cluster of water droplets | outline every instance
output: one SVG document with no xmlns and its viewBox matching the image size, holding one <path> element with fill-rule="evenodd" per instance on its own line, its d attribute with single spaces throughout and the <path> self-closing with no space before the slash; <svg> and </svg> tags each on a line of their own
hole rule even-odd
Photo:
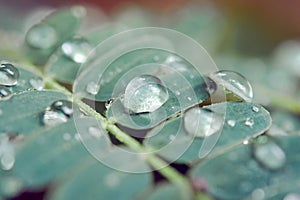
<svg viewBox="0 0 300 200">
<path fill-rule="evenodd" d="M 13 145 L 12 142 L 11 142 L 8 134 L 0 133 L 0 165 L 3 170 L 9 170 L 13 168 L 15 161 L 15 150 Z"/>
<path fill-rule="evenodd" d="M 8 98 L 11 94 L 10 86 L 11 87 L 12 87 L 18 84 L 19 78 L 19 72 L 17 68 L 13 65 L 8 63 L 1 63 L 0 66 L 0 100 L 4 98 Z"/>
<path fill-rule="evenodd" d="M 47 126 L 54 126 L 58 124 L 65 123 L 68 121 L 68 120 L 73 114 L 72 102 L 71 102 L 67 100 L 59 100 L 54 102 L 53 102 L 51 106 L 49 107 L 47 107 L 42 116 L 42 123 Z"/>
</svg>

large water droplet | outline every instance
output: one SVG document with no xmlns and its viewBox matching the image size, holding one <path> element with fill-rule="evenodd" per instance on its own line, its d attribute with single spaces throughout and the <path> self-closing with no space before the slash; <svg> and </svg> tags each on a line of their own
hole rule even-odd
<svg viewBox="0 0 300 200">
<path fill-rule="evenodd" d="M 254 144 L 254 155 L 255 157 L 262 165 L 271 170 L 277 170 L 283 167 L 286 162 L 286 156 L 283 150 L 274 142 L 267 139 L 265 140 L 263 140 L 264 138 Z"/>
<path fill-rule="evenodd" d="M 151 75 L 142 75 L 132 79 L 127 86 L 125 92 L 123 103 L 125 108 L 129 109 L 130 112 L 137 113 L 153 112 L 159 108 L 168 100 L 169 96 L 167 88 L 161 80 Z"/>
<path fill-rule="evenodd" d="M 13 86 L 17 84 L 18 82 L 19 76 L 19 72 L 17 68 L 14 65 L 6 63 L 0 65 L 0 85 L 9 86 Z"/>
<path fill-rule="evenodd" d="M 51 106 L 47 108 L 43 114 L 42 119 L 43 124 L 47 126 L 52 126 L 63 123 L 67 122 L 68 118 L 70 118 L 73 113 L 72 104 L 72 102 L 65 100 L 57 100 L 59 101 L 55 101 Z"/>
<path fill-rule="evenodd" d="M 214 73 L 210 75 L 210 78 L 217 82 L 217 83 L 222 85 L 228 90 L 232 92 L 242 98 L 246 101 L 251 102 L 253 98 L 253 94 L 252 87 L 247 79 L 242 75 L 237 72 L 228 70 L 222 70 Z"/>
<path fill-rule="evenodd" d="M 32 27 L 28 32 L 26 38 L 26 42 L 31 46 L 35 48 L 42 49 L 48 49 L 52 47 L 57 43 L 58 39 L 56 32 L 53 27 L 49 25 L 44 23 L 40 23 Z"/>
<path fill-rule="evenodd" d="M 88 83 L 86 87 L 86 92 L 92 95 L 96 95 L 98 92 L 100 88 L 100 86 L 98 84 L 93 81 L 92 81 Z"/>
<path fill-rule="evenodd" d="M 295 193 L 289 193 L 291 194 L 287 194 L 283 199 L 284 200 L 300 200 L 300 195 Z"/>
<path fill-rule="evenodd" d="M 79 38 L 74 38 L 74 39 L 64 42 L 61 47 L 63 54 L 67 57 L 73 60 L 74 62 L 82 64 L 83 63 L 86 61 L 88 56 L 92 49 L 92 47 L 86 40 Z"/>
<path fill-rule="evenodd" d="M 29 82 L 34 89 L 38 90 L 42 90 L 44 88 L 44 84 L 42 79 L 38 78 L 36 79 L 30 79 Z"/>
<path fill-rule="evenodd" d="M 4 86 L 0 86 L 0 99 L 7 97 L 9 97 L 11 94 L 10 90 L 8 90 L 10 89 Z"/>
<path fill-rule="evenodd" d="M 185 113 L 184 118 L 184 126 L 188 134 L 192 135 L 196 137 L 200 137 L 202 138 L 207 137 L 215 133 L 216 133 L 222 128 L 224 119 L 222 115 L 215 113 L 208 109 L 205 109 L 197 107 L 189 110 Z"/>
</svg>

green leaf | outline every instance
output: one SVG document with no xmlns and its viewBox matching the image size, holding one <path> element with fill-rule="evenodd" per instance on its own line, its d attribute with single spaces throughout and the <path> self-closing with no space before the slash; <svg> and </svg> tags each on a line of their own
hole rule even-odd
<svg viewBox="0 0 300 200">
<path fill-rule="evenodd" d="M 41 119 L 41 115 L 45 110 L 49 106 L 55 101 L 58 100 L 67 99 L 66 95 L 62 93 L 53 91 L 30 91 L 22 93 L 13 95 L 12 97 L 6 100 L 0 101 L 0 105 L 1 115 L 4 116 L 0 121 L 0 132 L 7 133 L 28 134 L 37 129 L 43 126 Z"/>
<path fill-rule="evenodd" d="M 71 38 L 75 34 L 79 27 L 84 12 L 84 8 L 80 6 L 74 6 L 67 8 L 58 10 L 54 12 L 45 18 L 41 23 L 37 24 L 30 29 L 32 29 L 39 26 L 39 25 L 44 24 L 49 25 L 54 30 L 55 34 L 55 39 L 54 44 L 49 47 L 43 48 L 37 48 L 30 45 L 30 42 L 28 42 L 28 39 L 30 31 L 27 34 L 26 38 L 25 49 L 26 55 L 30 58 L 33 63 L 42 65 L 46 62 L 55 49 L 59 47 L 66 39 Z M 44 38 L 39 42 L 43 42 L 46 40 L 51 38 Z"/>
<path fill-rule="evenodd" d="M 66 173 L 73 168 L 80 167 L 90 156 L 80 140 L 83 136 L 76 132 L 79 131 L 84 131 L 88 132 L 90 126 L 97 126 L 97 120 L 90 118 L 82 118 L 80 126 L 79 130 L 77 130 L 74 121 L 70 120 L 66 123 L 61 124 L 55 127 L 49 128 L 43 128 L 37 131 L 38 134 L 31 137 L 25 143 L 17 152 L 16 157 L 16 162 L 13 168 L 13 175 L 17 178 L 22 181 L 26 188 L 37 188 L 45 186 L 45 185 Z M 103 137 L 99 139 L 91 135 L 85 134 L 83 139 L 87 142 L 97 140 L 99 145 L 102 145 L 102 148 L 107 148 L 111 142 L 108 139 Z"/>
<path fill-rule="evenodd" d="M 81 63 L 78 63 L 64 55 L 61 48 L 58 48 L 55 53 L 52 54 L 46 65 L 46 69 L 45 70 L 47 75 L 56 79 L 62 82 L 68 83 L 72 84 L 76 77 L 79 69 L 80 69 Z M 91 32 L 86 35 L 82 37 L 77 36 L 74 38 L 64 41 L 64 43 L 71 43 L 77 40 L 83 42 L 86 46 L 90 48 L 91 49 L 87 53 L 89 52 L 101 42 L 110 36 L 117 33 L 121 30 L 121 28 L 114 26 L 106 26 L 108 27 L 101 28 Z M 75 50 L 72 51 L 76 51 L 76 48 Z"/>
<path fill-rule="evenodd" d="M 169 160 L 176 160 L 179 162 L 191 162 L 199 160 L 199 152 L 205 153 L 201 157 L 212 151 L 207 157 L 212 157 L 220 153 L 224 153 L 225 150 L 231 148 L 263 133 L 270 127 L 271 123 L 270 114 L 261 106 L 244 102 L 227 102 L 223 103 L 215 104 L 203 107 L 223 116 L 224 124 L 222 129 L 216 133 L 204 139 L 202 138 L 195 138 L 184 129 L 187 124 L 183 123 L 184 116 L 169 121 L 155 128 L 148 133 L 147 138 L 143 141 L 146 147 L 155 151 L 161 156 Z M 248 118 L 253 119 L 253 126 L 247 126 L 245 123 Z M 228 124 L 228 120 L 233 120 L 235 123 L 233 127 Z M 258 110 L 258 112 L 253 111 L 254 105 Z"/>
<path fill-rule="evenodd" d="M 158 184 L 148 197 L 145 198 L 145 197 L 142 199 L 151 200 L 163 200 L 167 199 L 178 200 L 191 200 L 189 196 L 188 191 L 182 191 L 182 188 L 178 188 L 178 186 L 171 184 Z"/>
<path fill-rule="evenodd" d="M 82 169 L 74 173 L 71 179 L 57 183 L 59 187 L 57 187 L 50 196 L 50 199 L 61 200 L 86 199 L 103 199 L 126 200 L 133 199 L 141 192 L 150 185 L 151 181 L 151 173 L 136 174 L 132 173 L 125 173 L 103 165 L 102 163 L 97 162 L 94 160 L 90 160 L 86 166 Z M 134 166 L 136 162 L 131 162 L 131 165 Z"/>
</svg>

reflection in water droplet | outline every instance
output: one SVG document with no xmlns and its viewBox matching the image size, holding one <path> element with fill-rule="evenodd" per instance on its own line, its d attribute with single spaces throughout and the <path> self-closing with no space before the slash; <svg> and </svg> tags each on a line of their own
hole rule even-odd
<svg viewBox="0 0 300 200">
<path fill-rule="evenodd" d="M 92 81 L 88 83 L 86 87 L 86 92 L 92 95 L 96 95 L 98 92 L 100 88 L 100 85 L 99 85 L 93 81 Z"/>
<path fill-rule="evenodd" d="M 19 76 L 19 72 L 17 68 L 14 65 L 6 63 L 0 65 L 0 85 L 9 86 L 13 86 L 17 84 L 18 82 Z"/>
<path fill-rule="evenodd" d="M 38 78 L 39 79 L 30 79 L 29 82 L 34 89 L 38 90 L 42 90 L 44 88 L 44 84 L 42 79 Z"/>
<path fill-rule="evenodd" d="M 113 104 L 114 100 L 115 99 L 112 98 L 108 99 L 105 103 L 105 108 L 108 110 L 112 104 Z"/>
<path fill-rule="evenodd" d="M 287 194 L 284 198 L 283 200 L 300 200 L 300 195 L 295 193 L 289 193 L 291 194 Z"/>
<path fill-rule="evenodd" d="M 255 106 L 253 106 L 252 109 L 254 112 L 259 112 L 259 108 Z"/>
<path fill-rule="evenodd" d="M 40 23 L 32 27 L 28 32 L 26 36 L 26 42 L 31 46 L 35 48 L 42 49 L 48 49 L 56 45 L 56 44 L 58 40 L 56 32 L 53 27 L 52 27 L 49 25 L 44 23 Z"/>
<path fill-rule="evenodd" d="M 204 138 L 216 133 L 222 128 L 223 124 L 223 116 L 213 112 L 210 110 L 197 107 L 189 110 L 185 113 L 184 118 L 184 126 L 188 134 L 198 137 Z"/>
<path fill-rule="evenodd" d="M 252 88 L 248 80 L 242 75 L 236 72 L 228 70 L 222 70 L 214 73 L 209 77 L 218 83 L 222 85 L 228 90 L 232 92 L 242 98 L 246 101 L 251 102 L 253 98 L 253 93 Z"/>
<path fill-rule="evenodd" d="M 0 99 L 7 97 L 9 97 L 11 94 L 10 90 L 8 90 L 10 89 L 4 86 L 0 86 Z"/>
<path fill-rule="evenodd" d="M 64 42 L 61 47 L 63 54 L 67 57 L 73 60 L 74 62 L 82 64 L 83 63 L 87 60 L 88 56 L 92 49 L 92 47 L 88 42 L 83 39 L 78 38 L 74 38 L 74 39 Z"/>
<path fill-rule="evenodd" d="M 159 108 L 168 100 L 169 96 L 168 91 L 163 82 L 159 79 L 151 75 L 143 75 L 136 77 L 130 81 L 125 90 L 124 100 L 123 103 L 125 108 L 129 109 L 130 112 L 137 113 L 153 112 Z"/>
<path fill-rule="evenodd" d="M 89 134 L 96 138 L 100 138 L 102 135 L 101 130 L 99 128 L 92 126 L 88 128 L 88 130 Z"/>
<path fill-rule="evenodd" d="M 245 122 L 245 125 L 251 127 L 254 125 L 254 120 L 251 118 L 247 118 Z"/>
<path fill-rule="evenodd" d="M 14 154 L 10 153 L 6 153 L 2 155 L 1 158 L 1 166 L 3 170 L 9 170 L 13 168 L 15 162 L 15 158 Z"/>
<path fill-rule="evenodd" d="M 55 111 L 59 111 L 61 112 L 68 117 L 70 117 L 73 113 L 72 104 L 73 103 L 67 100 L 57 100 L 59 101 L 55 101 L 51 106 L 51 110 Z"/>
<path fill-rule="evenodd" d="M 254 155 L 255 157 L 262 165 L 271 170 L 277 170 L 283 167 L 286 161 L 286 156 L 284 152 L 277 144 L 272 141 L 269 140 L 264 143 L 265 142 L 259 142 L 255 143 L 254 148 Z"/>
<path fill-rule="evenodd" d="M 236 123 L 235 120 L 228 120 L 227 123 L 229 126 L 234 127 Z"/>
</svg>

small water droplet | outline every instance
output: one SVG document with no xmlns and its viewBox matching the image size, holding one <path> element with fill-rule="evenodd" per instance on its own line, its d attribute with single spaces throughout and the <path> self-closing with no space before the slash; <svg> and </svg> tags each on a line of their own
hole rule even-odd
<svg viewBox="0 0 300 200">
<path fill-rule="evenodd" d="M 204 138 L 216 133 L 222 128 L 223 124 L 223 116 L 213 112 L 211 110 L 203 108 L 196 107 L 189 110 L 185 113 L 184 118 L 184 126 L 188 134 L 198 137 Z"/>
<path fill-rule="evenodd" d="M 254 112 L 259 112 L 259 108 L 257 106 L 253 106 L 252 109 Z"/>
<path fill-rule="evenodd" d="M 249 144 L 249 140 L 244 140 L 243 143 L 245 145 Z"/>
<path fill-rule="evenodd" d="M 251 127 L 254 125 L 254 120 L 251 118 L 247 118 L 245 122 L 245 125 Z"/>
<path fill-rule="evenodd" d="M 72 136 L 71 138 L 71 134 L 67 133 L 65 133 L 63 134 L 63 138 L 66 142 L 67 141 L 71 140 Z"/>
<path fill-rule="evenodd" d="M 206 89 L 209 94 L 213 94 L 217 89 L 217 85 L 215 81 L 214 81 L 210 78 L 206 76 L 203 77 L 206 84 Z"/>
<path fill-rule="evenodd" d="M 26 36 L 26 42 L 31 46 L 35 48 L 42 49 L 48 49 L 54 46 L 55 46 L 58 41 L 57 33 L 56 32 L 53 27 L 49 25 L 44 23 L 40 23 L 32 27 L 28 32 Z"/>
<path fill-rule="evenodd" d="M 264 143 L 263 142 L 259 142 L 255 143 L 254 148 L 254 155 L 255 157 L 262 165 L 271 170 L 277 170 L 283 167 L 286 162 L 286 156 L 283 150 L 274 142 L 270 140 L 269 140 Z"/>
<path fill-rule="evenodd" d="M 257 188 L 259 189 L 255 189 L 252 193 L 251 196 L 253 200 L 263 200 L 265 196 L 265 193 L 263 189 Z"/>
<path fill-rule="evenodd" d="M 300 200 L 300 195 L 295 193 L 289 193 L 291 194 L 287 194 L 284 198 L 283 200 Z"/>
<path fill-rule="evenodd" d="M 11 93 L 9 89 L 10 88 L 8 88 L 4 86 L 0 86 L 0 99 L 4 98 L 8 98 L 11 94 Z"/>
<path fill-rule="evenodd" d="M 92 126 L 88 128 L 88 130 L 89 134 L 96 138 L 100 138 L 102 135 L 101 130 L 99 128 Z"/>
<path fill-rule="evenodd" d="M 157 55 L 153 57 L 153 60 L 156 62 L 158 62 L 160 58 L 159 59 L 159 55 L 158 57 Z"/>
<path fill-rule="evenodd" d="M 80 134 L 78 133 L 77 132 L 74 136 L 75 140 L 80 141 Z"/>
<path fill-rule="evenodd" d="M 98 92 L 100 88 L 100 85 L 99 85 L 93 81 L 92 81 L 88 83 L 86 87 L 86 92 L 87 92 L 92 95 L 96 95 Z"/>
<path fill-rule="evenodd" d="M 178 96 L 181 94 L 180 91 L 176 90 L 178 91 L 175 91 L 175 94 Z"/>
<path fill-rule="evenodd" d="M 17 84 L 18 82 L 19 76 L 19 72 L 17 68 L 14 65 L 6 63 L 4 63 L 0 65 L 0 85 L 9 86 L 13 86 Z"/>
<path fill-rule="evenodd" d="M 194 79 L 196 77 L 192 74 L 191 74 L 188 76 L 192 79 Z"/>
<path fill-rule="evenodd" d="M 176 138 L 176 136 L 172 134 L 169 136 L 169 140 L 172 141 Z"/>
<path fill-rule="evenodd" d="M 13 153 L 6 153 L 2 155 L 1 158 L 1 166 L 3 170 L 11 170 L 13 168 L 15 161 L 15 157 Z"/>
<path fill-rule="evenodd" d="M 63 54 L 67 57 L 74 61 L 74 62 L 82 64 L 83 63 L 87 60 L 88 56 L 92 49 L 92 47 L 86 40 L 79 38 L 75 38 L 71 40 L 64 42 L 61 47 Z"/>
<path fill-rule="evenodd" d="M 111 98 L 109 99 L 105 102 L 105 108 L 108 110 L 112 104 L 113 104 L 115 99 Z"/>
<path fill-rule="evenodd" d="M 227 120 L 227 124 L 231 127 L 234 127 L 236 123 L 235 120 Z"/>
<path fill-rule="evenodd" d="M 34 89 L 38 90 L 42 90 L 44 88 L 44 84 L 42 79 L 38 78 L 36 79 L 30 79 L 29 82 Z"/>
<path fill-rule="evenodd" d="M 124 100 L 123 103 L 125 108 L 129 109 L 130 112 L 137 113 L 153 112 L 159 108 L 168 100 L 169 96 L 167 88 L 161 80 L 151 75 L 142 75 L 132 79 L 127 86 L 125 90 Z"/>
<path fill-rule="evenodd" d="M 191 97 L 187 97 L 187 98 L 190 102 L 192 99 Z"/>
<path fill-rule="evenodd" d="M 223 85 L 226 89 L 230 91 L 247 101 L 251 102 L 253 98 L 253 94 L 252 87 L 247 79 L 242 75 L 237 72 L 228 70 L 220 70 L 222 71 L 218 71 L 210 75 L 210 78 L 217 82 L 219 84 Z"/>
<path fill-rule="evenodd" d="M 70 117 L 73 113 L 72 102 L 71 102 L 67 100 L 57 100 L 59 101 L 55 101 L 51 106 L 51 110 L 55 111 L 59 111 L 61 112 L 68 117 Z"/>
</svg>

